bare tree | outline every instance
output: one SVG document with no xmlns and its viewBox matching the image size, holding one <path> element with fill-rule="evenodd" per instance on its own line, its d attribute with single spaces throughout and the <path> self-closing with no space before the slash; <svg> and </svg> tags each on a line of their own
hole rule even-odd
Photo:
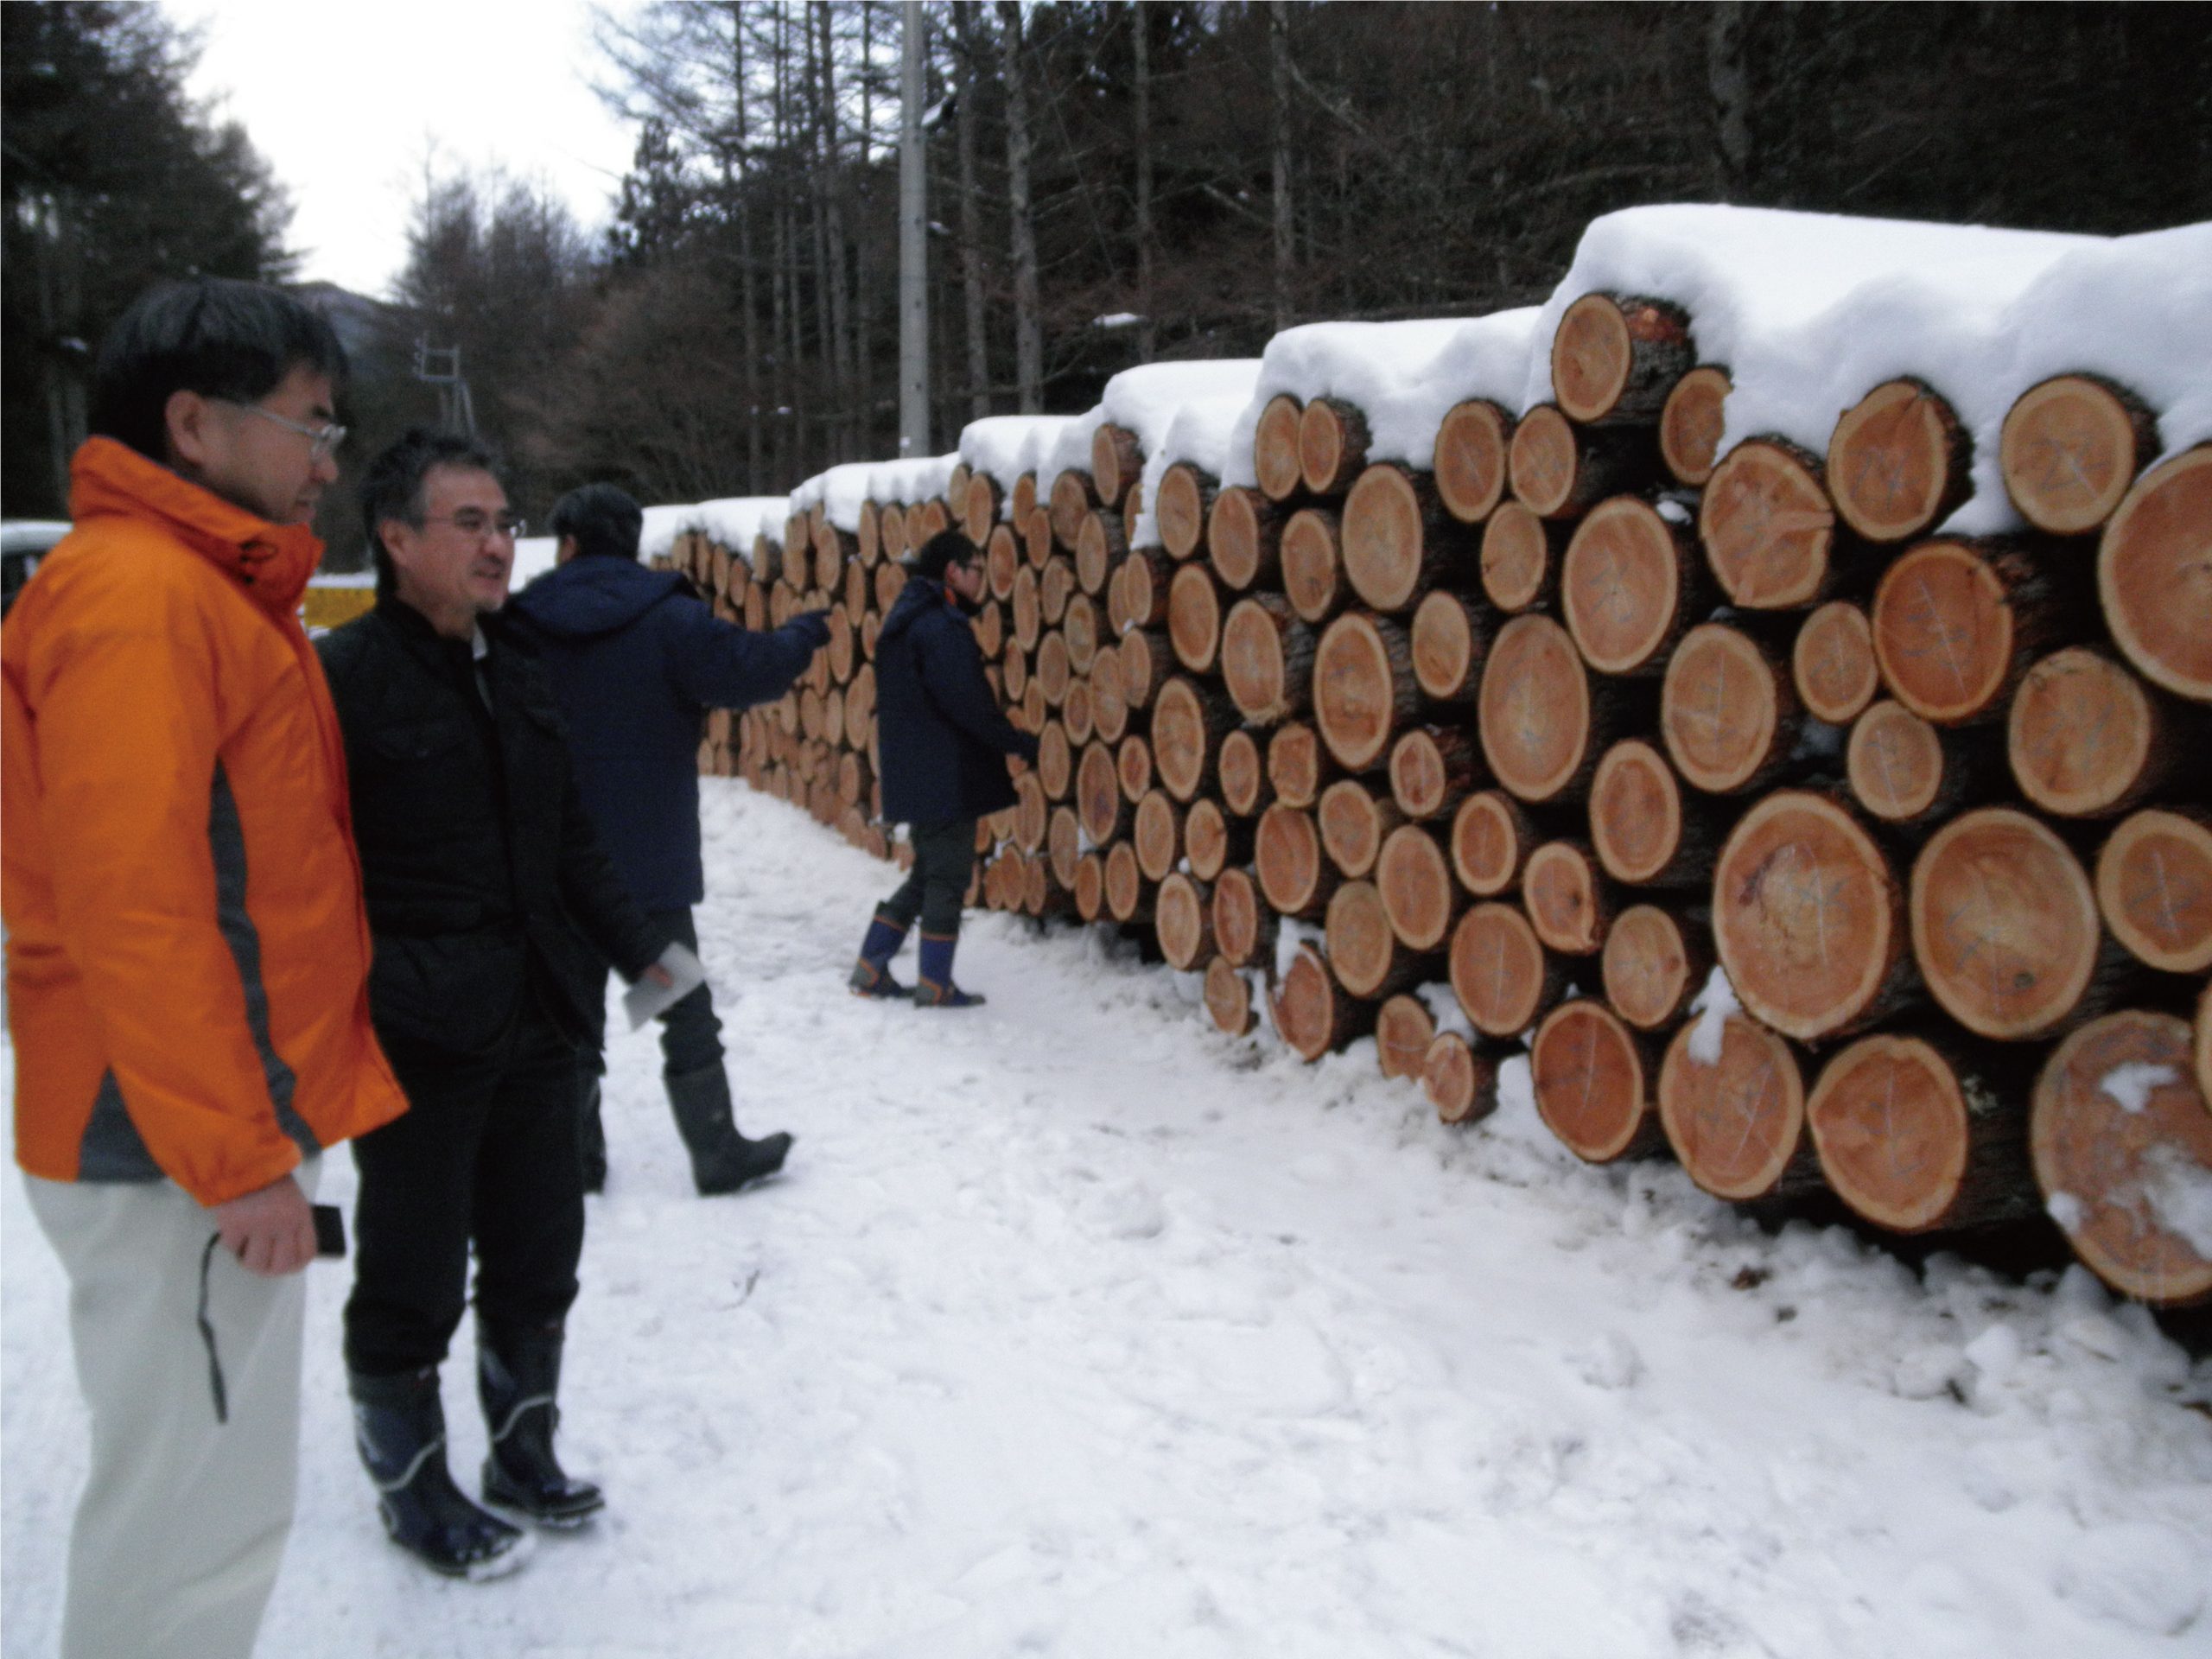
<svg viewBox="0 0 2212 1659">
<path fill-rule="evenodd" d="M 1743 0 L 1714 0 L 1707 17 L 1707 67 L 1714 124 L 1714 189 L 1720 200 L 1741 200 L 1749 180 L 1751 155 L 1746 35 L 1749 20 Z"/>
<path fill-rule="evenodd" d="M 1141 362 L 1153 362 L 1157 353 L 1157 325 L 1154 288 L 1153 171 L 1147 15 L 1140 0 L 1132 0 L 1128 9 L 1131 26 L 1134 121 L 1133 142 L 1135 149 L 1135 234 L 1138 274 L 1139 355 Z"/>
<path fill-rule="evenodd" d="M 1031 200 L 1032 150 L 1024 60 L 1022 11 L 1018 0 L 998 0 L 1007 112 L 1008 182 L 1019 407 L 1024 414 L 1043 410 L 1043 346 L 1036 233 Z"/>
<path fill-rule="evenodd" d="M 960 226 L 959 240 L 963 289 L 967 374 L 971 418 L 981 418 L 991 414 L 991 403 L 977 153 L 982 78 L 977 70 L 983 52 L 977 0 L 956 0 L 954 12 L 957 37 L 955 58 L 958 76 L 955 120 L 959 183 Z"/>
<path fill-rule="evenodd" d="M 1272 187 L 1274 249 L 1274 307 L 1275 328 L 1288 327 L 1292 318 L 1291 286 L 1294 257 L 1292 181 L 1291 101 L 1292 65 L 1289 47 L 1289 7 L 1287 0 L 1269 0 L 1268 35 L 1274 99 Z"/>
</svg>

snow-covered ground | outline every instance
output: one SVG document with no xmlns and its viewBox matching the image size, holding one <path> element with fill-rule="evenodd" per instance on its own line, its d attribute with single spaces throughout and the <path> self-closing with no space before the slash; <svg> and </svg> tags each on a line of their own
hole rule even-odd
<svg viewBox="0 0 2212 1659">
<path fill-rule="evenodd" d="M 1593 1173 L 1549 1142 L 1522 1090 L 1491 1124 L 1447 1132 L 1409 1086 L 1381 1081 L 1367 1046 L 1307 1070 L 1270 1045 L 1214 1033 L 1183 983 L 1081 933 L 974 918 L 960 969 L 991 1006 L 958 1015 L 855 1001 L 841 983 L 870 906 L 893 878 L 787 806 L 709 780 L 710 896 L 701 919 L 749 1128 L 797 1131 L 791 1174 L 734 1200 L 692 1198 L 658 1086 L 652 1033 L 617 1040 L 608 1106 L 613 1179 L 596 1200 L 571 1340 L 564 1452 L 613 1496 L 595 1530 L 545 1540 L 524 1572 L 482 1587 L 434 1580 L 384 1541 L 351 1446 L 336 1344 L 344 1270 L 313 1272 L 301 1512 L 260 1651 L 280 1656 L 1862 1656 L 1866 1659 L 2170 1659 L 2212 1650 L 2212 1376 L 2078 1272 L 2024 1286 L 1939 1255 L 1923 1275 L 1833 1230 L 1764 1234 L 1662 1166 Z M 67 1518 L 84 1462 L 58 1271 L 13 1179 L 0 1205 L 4 1299 L 4 1653 L 52 1652 Z M 472 1477 L 483 1442 L 463 1364 L 447 1374 L 456 1468 Z M 325 1190 L 353 1188 L 340 1156 Z"/>
</svg>

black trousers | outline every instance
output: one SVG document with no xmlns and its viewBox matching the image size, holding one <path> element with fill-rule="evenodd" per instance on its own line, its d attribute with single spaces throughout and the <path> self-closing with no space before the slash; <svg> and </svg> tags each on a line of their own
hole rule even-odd
<svg viewBox="0 0 2212 1659">
<path fill-rule="evenodd" d="M 911 927 L 918 917 L 924 931 L 942 937 L 957 934 L 974 865 L 976 819 L 970 817 L 934 826 L 914 826 L 910 832 L 916 858 L 906 881 L 880 908 L 903 926 Z"/>
<path fill-rule="evenodd" d="M 659 1015 L 664 1079 L 684 1076 L 721 1063 L 724 1054 L 721 1022 L 714 1009 L 709 984 L 702 982 Z M 592 1031 L 579 1053 L 587 1089 L 605 1074 L 605 1003 L 604 985 L 598 1003 L 588 1012 Z M 656 930 L 696 952 L 698 944 L 694 913 L 688 906 L 647 912 L 647 918 Z"/>
<path fill-rule="evenodd" d="M 465 1065 L 387 1047 L 410 1107 L 404 1116 L 353 1142 L 360 1183 L 354 1218 L 355 1281 L 345 1311 L 345 1350 L 348 1368 L 364 1375 L 391 1375 L 442 1363 L 467 1305 L 469 1253 L 477 1255 L 475 1300 L 480 1317 L 493 1325 L 542 1326 L 562 1320 L 575 1299 L 584 1230 L 582 1162 L 576 1115 L 577 1050 L 575 1042 L 531 995 L 509 1040 L 491 1061 Z"/>
</svg>

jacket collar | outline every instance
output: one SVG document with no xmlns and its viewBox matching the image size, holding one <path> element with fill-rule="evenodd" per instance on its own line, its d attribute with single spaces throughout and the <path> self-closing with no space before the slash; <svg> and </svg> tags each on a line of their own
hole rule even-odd
<svg viewBox="0 0 2212 1659">
<path fill-rule="evenodd" d="M 295 611 L 323 552 L 323 545 L 307 525 L 275 525 L 116 441 L 97 435 L 85 442 L 72 460 L 71 512 L 78 523 L 102 517 L 127 517 L 157 522 L 190 549 L 238 582 L 258 606 L 281 614 Z"/>
</svg>

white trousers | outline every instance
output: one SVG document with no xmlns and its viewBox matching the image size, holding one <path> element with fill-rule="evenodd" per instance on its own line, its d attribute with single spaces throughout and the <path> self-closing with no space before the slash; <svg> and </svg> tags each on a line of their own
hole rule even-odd
<svg viewBox="0 0 2212 1659">
<path fill-rule="evenodd" d="M 59 1183 L 27 1176 L 30 1205 L 68 1274 L 74 1364 L 92 1420 L 90 1472 L 72 1530 L 62 1645 L 64 1659 L 247 1659 L 279 1567 L 296 1497 L 305 1274 L 271 1279 L 249 1274 L 219 1244 L 209 1257 L 210 1214 L 174 1183 Z M 206 1313 L 227 1421 L 219 1421 L 209 1342 L 200 1328 L 205 1259 Z M 320 1160 L 308 1159 L 295 1175 L 312 1198 Z"/>
</svg>

